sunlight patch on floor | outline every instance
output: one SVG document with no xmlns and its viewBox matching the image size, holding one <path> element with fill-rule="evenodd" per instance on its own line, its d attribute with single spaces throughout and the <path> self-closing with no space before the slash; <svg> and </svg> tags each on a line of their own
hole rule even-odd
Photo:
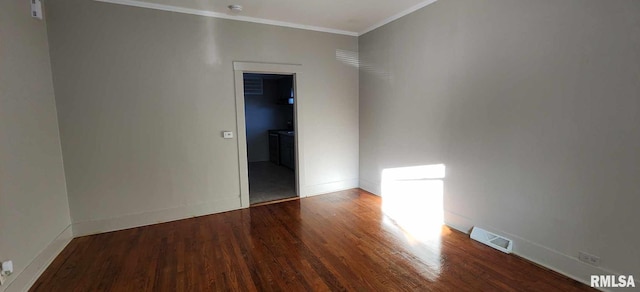
<svg viewBox="0 0 640 292">
<path fill-rule="evenodd" d="M 383 220 L 387 224 L 392 224 L 391 221 L 401 228 L 409 244 L 413 246 L 427 246 L 433 252 L 425 261 L 437 278 L 441 268 L 440 255 L 441 235 L 444 222 L 443 200 L 445 169 L 445 164 L 430 165 L 383 169 L 381 184 L 382 195 L 382 211 L 387 216 Z"/>
</svg>

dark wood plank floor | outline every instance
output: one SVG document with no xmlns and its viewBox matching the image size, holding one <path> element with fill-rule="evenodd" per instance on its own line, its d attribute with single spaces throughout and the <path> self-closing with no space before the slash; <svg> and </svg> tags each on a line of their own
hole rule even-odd
<svg viewBox="0 0 640 292">
<path fill-rule="evenodd" d="M 74 239 L 44 273 L 32 288 L 31 291 L 213 291 L 230 290 L 253 291 L 311 291 L 334 290 L 385 291 L 589 291 L 591 288 L 514 256 L 504 254 L 469 239 L 467 235 L 443 227 L 439 240 L 427 242 L 415 242 L 381 213 L 381 199 L 358 189 L 310 198 L 97 235 Z"/>
</svg>

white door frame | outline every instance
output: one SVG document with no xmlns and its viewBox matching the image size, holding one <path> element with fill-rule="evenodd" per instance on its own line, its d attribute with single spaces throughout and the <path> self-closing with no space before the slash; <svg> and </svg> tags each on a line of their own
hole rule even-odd
<svg viewBox="0 0 640 292">
<path fill-rule="evenodd" d="M 304 139 L 304 133 L 299 114 L 304 105 L 304 98 L 300 98 L 299 91 L 302 72 L 302 65 L 294 64 L 262 63 L 252 62 L 233 62 L 234 71 L 235 91 L 236 111 L 237 127 L 236 131 L 237 135 L 240 188 L 240 192 L 241 208 L 250 208 L 249 193 L 248 162 L 247 153 L 244 94 L 243 73 L 293 75 L 294 103 L 294 120 L 295 142 L 295 153 L 296 195 L 303 198 L 301 191 L 304 184 L 305 186 L 304 157 L 304 147 L 302 147 Z"/>
</svg>

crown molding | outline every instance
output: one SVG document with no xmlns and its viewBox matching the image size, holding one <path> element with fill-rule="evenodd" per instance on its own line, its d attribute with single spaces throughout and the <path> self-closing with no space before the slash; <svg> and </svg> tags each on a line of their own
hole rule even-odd
<svg viewBox="0 0 640 292">
<path fill-rule="evenodd" d="M 95 0 L 93 1 L 115 4 L 144 8 L 180 13 L 216 18 L 242 21 L 277 26 L 315 31 L 352 36 L 358 36 L 357 32 L 334 29 L 322 27 L 298 24 L 294 23 L 258 18 L 243 16 L 234 16 L 223 13 L 205 10 L 202 10 L 159 4 L 133 0 Z"/>
<path fill-rule="evenodd" d="M 378 23 L 369 27 L 358 34 L 358 37 L 387 24 L 398 19 L 418 10 L 427 6 L 439 0 L 426 0 L 403 11 L 385 19 Z"/>
</svg>

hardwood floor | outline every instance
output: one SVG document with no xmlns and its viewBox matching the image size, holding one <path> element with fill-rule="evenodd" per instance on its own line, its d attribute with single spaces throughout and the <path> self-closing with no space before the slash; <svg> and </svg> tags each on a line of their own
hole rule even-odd
<svg viewBox="0 0 640 292">
<path fill-rule="evenodd" d="M 360 190 L 350 190 L 326 195 L 212 215 L 74 239 L 55 260 L 34 285 L 30 291 L 215 291 L 230 290 L 253 291 L 316 291 L 339 290 L 377 291 L 591 291 L 589 287 L 514 256 L 504 254 L 469 239 L 467 235 L 444 227 L 439 237 L 423 242 L 416 241 L 386 217 L 380 210 L 381 198 Z"/>
</svg>

